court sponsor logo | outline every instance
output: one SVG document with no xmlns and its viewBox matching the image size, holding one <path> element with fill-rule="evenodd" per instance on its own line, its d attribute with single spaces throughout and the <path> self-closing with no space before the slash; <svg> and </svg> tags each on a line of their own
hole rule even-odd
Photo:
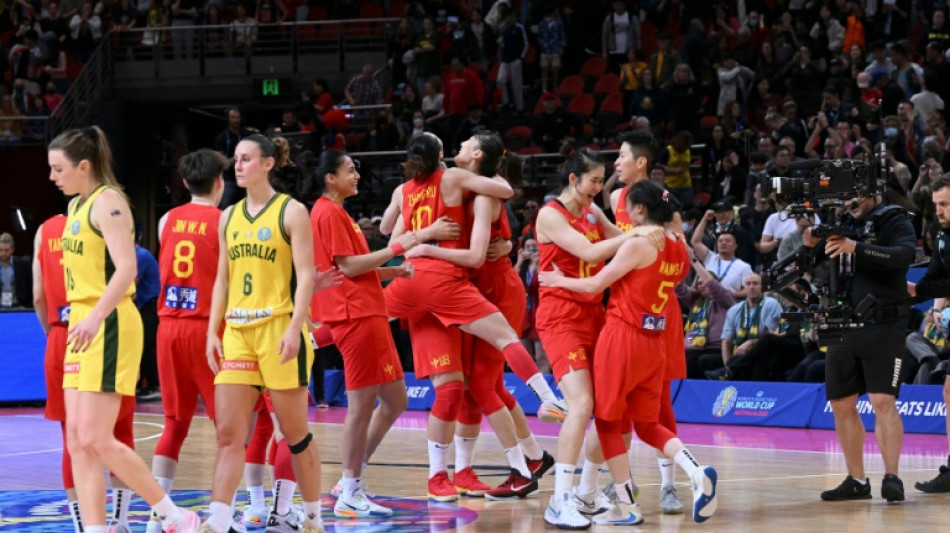
<svg viewBox="0 0 950 533">
<path fill-rule="evenodd" d="M 197 306 L 198 294 L 198 289 L 194 287 L 190 287 L 170 285 L 166 287 L 165 300 L 165 307 L 172 309 L 195 310 Z"/>
<path fill-rule="evenodd" d="M 253 361 L 221 361 L 221 370 L 242 371 L 257 371 L 259 367 L 257 362 Z"/>
<path fill-rule="evenodd" d="M 428 395 L 430 388 L 429 386 L 409 386 L 406 388 L 407 398 L 419 399 L 424 398 Z"/>
<path fill-rule="evenodd" d="M 731 411 L 733 416 L 748 417 L 764 417 L 770 414 L 779 402 L 777 397 L 766 396 L 765 392 L 761 390 L 757 391 L 754 396 L 741 396 L 736 388 L 730 386 L 723 390 L 720 394 L 714 406 L 713 414 L 718 417 L 726 416 Z M 723 408 L 722 414 L 717 414 L 717 407 Z M 725 408 L 728 403 L 728 408 Z"/>
<path fill-rule="evenodd" d="M 947 416 L 947 406 L 945 402 L 939 401 L 918 401 L 896 400 L 895 404 L 898 411 L 899 415 L 907 417 L 935 417 L 943 419 Z M 873 404 L 868 399 L 859 399 L 856 406 L 858 413 L 862 415 L 867 415 L 874 414 Z M 824 413 L 832 413 L 831 403 L 827 400 L 823 409 Z"/>
<path fill-rule="evenodd" d="M 718 418 L 722 417 L 729 413 L 734 407 L 738 393 L 735 387 L 729 386 L 721 391 L 714 402 L 712 409 L 712 414 Z"/>
<path fill-rule="evenodd" d="M 357 532 L 371 531 L 381 533 L 395 532 L 406 533 L 434 533 L 460 528 L 475 521 L 479 517 L 476 511 L 458 505 L 400 498 L 379 497 L 373 500 L 393 510 L 393 515 L 379 521 L 337 519 L 333 514 L 334 500 L 325 495 L 322 502 L 322 518 L 328 533 Z M 2 514 L 0 530 L 21 533 L 57 533 L 74 530 L 62 490 L 25 490 L 21 491 L 0 491 L 0 510 Z M 172 492 L 172 499 L 180 506 L 202 513 L 206 512 L 210 497 L 210 491 L 185 490 Z M 143 531 L 150 516 L 149 506 L 138 497 L 132 500 L 129 516 L 132 531 Z M 239 508 L 246 502 L 240 501 Z"/>
</svg>

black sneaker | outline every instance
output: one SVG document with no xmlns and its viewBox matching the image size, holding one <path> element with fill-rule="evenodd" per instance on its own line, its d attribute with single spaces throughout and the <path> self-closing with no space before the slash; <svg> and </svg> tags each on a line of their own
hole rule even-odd
<svg viewBox="0 0 950 533">
<path fill-rule="evenodd" d="M 732 376 L 727 367 L 722 368 L 713 370 L 705 371 L 704 373 L 707 379 L 716 381 L 717 380 L 730 380 Z"/>
<path fill-rule="evenodd" d="M 839 501 L 856 500 L 871 499 L 871 488 L 867 478 L 864 485 L 857 482 L 850 474 L 837 488 L 825 491 L 821 493 L 821 499 L 825 501 Z"/>
<path fill-rule="evenodd" d="M 903 484 L 901 480 L 894 474 L 885 474 L 882 482 L 881 495 L 887 502 L 904 501 L 905 498 Z"/>
<path fill-rule="evenodd" d="M 543 451 L 542 459 L 534 460 L 526 459 L 527 466 L 534 476 L 539 479 L 555 465 L 555 459 L 547 451 Z"/>
<path fill-rule="evenodd" d="M 926 493 L 945 493 L 950 492 L 950 468 L 946 465 L 941 465 L 939 468 L 939 474 L 932 480 L 921 482 L 920 481 L 915 483 L 915 488 Z"/>
</svg>

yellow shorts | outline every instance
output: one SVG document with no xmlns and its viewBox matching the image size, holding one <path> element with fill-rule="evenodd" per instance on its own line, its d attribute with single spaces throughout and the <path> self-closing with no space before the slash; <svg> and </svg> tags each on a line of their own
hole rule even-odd
<svg viewBox="0 0 950 533">
<path fill-rule="evenodd" d="M 140 313 L 130 298 L 121 301 L 114 311 L 108 315 L 101 325 L 91 344 L 84 352 L 75 353 L 67 346 L 64 367 L 63 389 L 76 389 L 81 392 L 99 392 L 116 393 L 127 396 L 134 396 L 137 382 L 144 341 L 143 326 Z M 70 325 L 76 325 L 86 318 L 92 310 L 93 306 L 75 302 L 71 307 L 70 316 Z"/>
<path fill-rule="evenodd" d="M 222 341 L 223 358 L 220 364 L 220 369 L 215 379 L 215 384 L 239 384 L 255 386 L 275 390 L 286 390 L 308 386 L 314 355 L 309 333 L 305 329 L 301 330 L 300 347 L 296 358 L 282 365 L 278 352 L 280 341 L 290 323 L 290 315 L 284 315 L 269 320 L 259 325 L 237 328 L 226 325 Z"/>
<path fill-rule="evenodd" d="M 540 55 L 540 67 L 544 68 L 561 69 L 561 61 L 560 56 L 556 55 L 550 56 Z"/>
</svg>

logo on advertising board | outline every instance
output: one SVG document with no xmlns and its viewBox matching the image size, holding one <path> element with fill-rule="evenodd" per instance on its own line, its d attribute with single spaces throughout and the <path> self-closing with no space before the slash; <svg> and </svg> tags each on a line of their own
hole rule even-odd
<svg viewBox="0 0 950 533">
<path fill-rule="evenodd" d="M 734 416 L 757 417 L 765 417 L 775 408 L 779 398 L 766 396 L 763 390 L 757 391 L 754 396 L 740 396 L 738 390 L 731 385 L 722 390 L 716 399 L 713 406 L 713 415 L 720 418 L 730 413 Z"/>
<path fill-rule="evenodd" d="M 717 397 L 712 408 L 712 414 L 719 419 L 729 413 L 735 405 L 738 392 L 736 388 L 732 386 L 729 386 L 722 390 Z"/>
</svg>

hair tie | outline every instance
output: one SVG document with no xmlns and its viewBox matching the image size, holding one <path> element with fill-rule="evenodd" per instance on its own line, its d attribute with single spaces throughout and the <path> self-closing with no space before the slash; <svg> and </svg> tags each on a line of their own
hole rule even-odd
<svg viewBox="0 0 950 533">
<path fill-rule="evenodd" d="M 662 193 L 662 198 L 661 198 L 663 202 L 669 202 L 669 190 L 665 189 L 664 189 Z"/>
</svg>

